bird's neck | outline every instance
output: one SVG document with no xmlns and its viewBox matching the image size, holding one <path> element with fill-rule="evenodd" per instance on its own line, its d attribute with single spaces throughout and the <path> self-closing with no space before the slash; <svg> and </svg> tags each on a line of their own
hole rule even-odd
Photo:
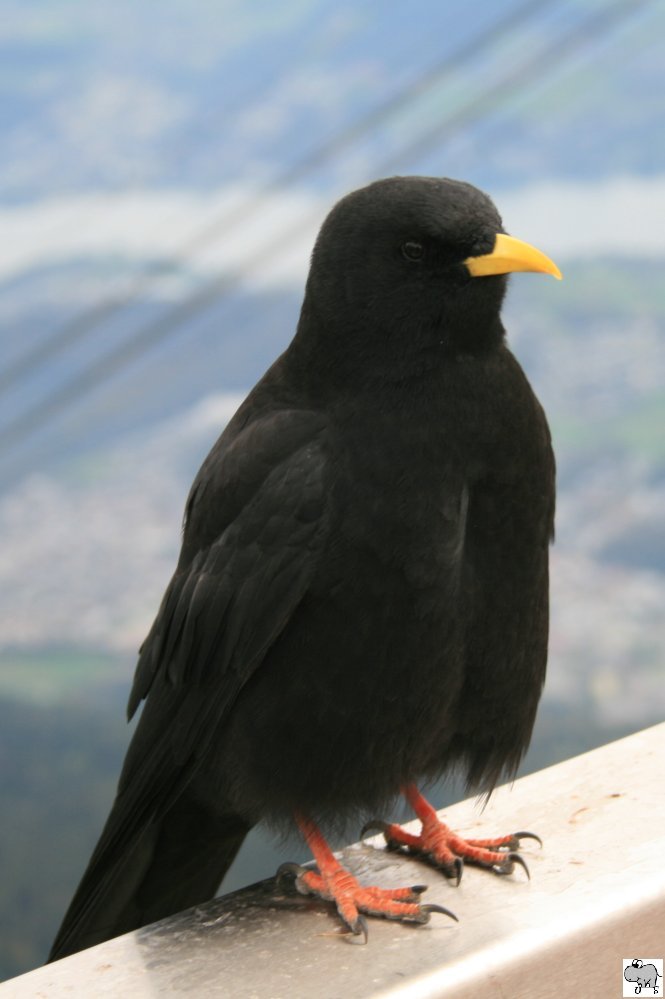
<svg viewBox="0 0 665 999">
<path fill-rule="evenodd" d="M 431 317 L 429 322 L 400 323 L 399 328 L 371 328 L 366 320 L 357 324 L 332 322 L 305 298 L 296 335 L 285 355 L 285 361 L 300 385 L 308 389 L 315 399 L 324 399 L 328 395 L 361 392 L 367 397 L 388 390 L 394 393 L 423 394 L 436 393 L 447 379 L 450 367 L 461 359 L 482 359 L 502 348 L 506 333 L 496 310 L 486 315 L 468 313 Z"/>
</svg>

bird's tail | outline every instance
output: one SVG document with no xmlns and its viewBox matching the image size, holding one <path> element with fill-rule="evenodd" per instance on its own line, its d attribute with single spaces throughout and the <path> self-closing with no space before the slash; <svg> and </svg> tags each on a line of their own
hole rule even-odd
<svg viewBox="0 0 665 999">
<path fill-rule="evenodd" d="M 102 835 L 64 918 L 47 960 L 53 961 L 170 915 L 213 897 L 251 827 L 245 820 L 234 814 L 222 815 L 211 812 L 190 796 L 186 789 L 160 819 L 136 831 L 127 820 L 121 796 L 116 800 Z"/>
</svg>

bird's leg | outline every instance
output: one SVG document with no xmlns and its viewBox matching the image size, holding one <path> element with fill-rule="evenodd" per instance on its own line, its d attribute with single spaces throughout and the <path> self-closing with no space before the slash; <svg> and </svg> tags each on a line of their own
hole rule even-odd
<svg viewBox="0 0 665 999">
<path fill-rule="evenodd" d="M 458 884 L 461 878 L 464 860 L 487 868 L 501 875 L 511 874 L 516 864 L 522 866 L 529 877 L 529 872 L 525 860 L 516 852 L 522 839 L 532 838 L 542 845 L 539 837 L 532 833 L 522 831 L 490 839 L 468 839 L 460 837 L 439 819 L 435 810 L 414 785 L 404 786 L 402 793 L 422 823 L 421 833 L 417 835 L 409 833 L 399 825 L 373 821 L 366 824 L 362 832 L 376 830 L 383 833 L 389 849 L 404 850 L 424 859 Z"/>
<path fill-rule="evenodd" d="M 318 871 L 311 870 L 294 864 L 283 864 L 278 871 L 278 878 L 286 874 L 294 874 L 296 889 L 303 894 L 315 895 L 327 901 L 334 901 L 343 923 L 356 935 L 362 935 L 367 940 L 367 924 L 363 914 L 414 923 L 428 923 L 431 912 L 440 912 L 457 919 L 449 910 L 435 904 L 423 905 L 419 902 L 420 895 L 426 890 L 426 886 L 418 885 L 403 888 L 387 889 L 361 886 L 353 875 L 340 864 L 316 824 L 302 815 L 296 815 L 296 821 L 314 857 Z"/>
</svg>

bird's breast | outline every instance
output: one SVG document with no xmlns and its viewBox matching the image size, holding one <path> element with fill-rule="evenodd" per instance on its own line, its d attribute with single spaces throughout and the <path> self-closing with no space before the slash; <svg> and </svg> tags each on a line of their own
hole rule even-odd
<svg viewBox="0 0 665 999">
<path fill-rule="evenodd" d="M 508 374 L 470 380 L 460 391 L 406 412 L 398 407 L 351 412 L 332 424 L 326 443 L 327 540 L 306 594 L 235 707 L 219 771 L 237 770 L 243 774 L 243 788 L 253 787 L 257 811 L 276 816 L 291 805 L 315 815 L 369 806 L 397 792 L 406 781 L 446 770 L 453 750 L 468 759 L 468 739 L 479 745 L 477 770 L 493 752 L 500 766 L 504 758 L 493 749 L 493 725 L 528 732 L 530 719 L 515 718 L 514 686 L 539 688 L 544 667 L 547 538 L 551 517 L 551 453 L 541 410 L 510 360 Z"/>
</svg>

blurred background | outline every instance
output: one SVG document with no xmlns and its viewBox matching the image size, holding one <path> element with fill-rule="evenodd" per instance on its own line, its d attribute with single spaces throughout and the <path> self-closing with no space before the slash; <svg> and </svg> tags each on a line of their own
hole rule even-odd
<svg viewBox="0 0 665 999">
<path fill-rule="evenodd" d="M 175 564 L 184 498 L 199 463 L 245 393 L 293 336 L 314 233 L 337 196 L 370 180 L 398 172 L 465 178 L 493 195 L 508 230 L 544 249 L 564 270 L 564 284 L 531 274 L 514 277 L 506 310 L 509 339 L 551 418 L 559 467 L 559 515 L 552 571 L 553 602 L 550 676 L 525 770 L 539 768 L 665 717 L 665 530 L 665 285 L 665 144 L 662 46 L 665 6 L 646 0 L 475 0 L 365 0 L 142 0 L 32 0 L 0 0 L 0 774 L 3 816 L 0 836 L 0 978 L 40 964 L 107 814 L 127 741 L 124 707 L 137 651 Z M 228 887 L 271 874 L 279 859 L 298 859 L 299 845 L 274 849 L 259 833 L 239 858 Z M 439 788 L 440 803 L 456 790 Z"/>
</svg>

